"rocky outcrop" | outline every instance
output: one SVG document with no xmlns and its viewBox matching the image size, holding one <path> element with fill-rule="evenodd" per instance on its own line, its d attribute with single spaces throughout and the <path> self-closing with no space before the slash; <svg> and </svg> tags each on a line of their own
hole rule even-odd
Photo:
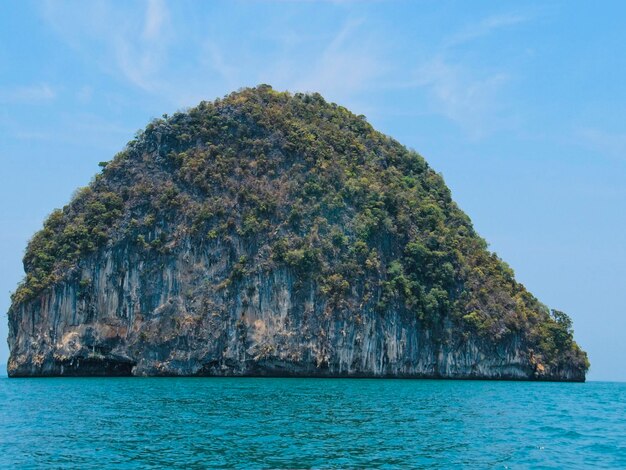
<svg viewBox="0 0 626 470">
<path fill-rule="evenodd" d="M 262 86 L 160 121 L 155 121 L 62 211 L 55 211 L 29 245 L 24 261 L 27 277 L 14 295 L 9 315 L 9 376 L 259 376 L 390 377 L 584 381 L 588 362 L 572 338 L 568 316 L 556 311 L 554 316 L 512 278 L 512 271 L 485 248 L 468 219 L 451 200 L 443 181 L 419 156 L 373 130 L 364 120 L 314 95 L 287 95 Z"/>
<path fill-rule="evenodd" d="M 372 304 L 336 310 L 318 296 L 318 287 L 312 283 L 302 283 L 288 268 L 257 275 L 243 283 L 222 287 L 212 281 L 225 279 L 231 270 L 229 250 L 218 242 L 205 246 L 194 246 L 190 239 L 184 250 L 169 256 L 139 252 L 131 244 L 107 250 L 83 263 L 70 279 L 49 290 L 35 301 L 21 305 L 11 312 L 9 341 L 11 352 L 8 368 L 10 376 L 286 376 L 353 377 L 391 377 L 584 381 L 584 372 L 573 368 L 543 373 L 525 352 L 518 334 L 498 343 L 460 335 L 450 319 L 435 328 L 425 328 L 412 312 L 399 308 L 380 314 Z"/>
</svg>

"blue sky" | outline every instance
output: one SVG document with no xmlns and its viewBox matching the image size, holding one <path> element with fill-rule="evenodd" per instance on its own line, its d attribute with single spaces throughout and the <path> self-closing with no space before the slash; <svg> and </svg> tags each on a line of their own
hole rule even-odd
<svg viewBox="0 0 626 470">
<path fill-rule="evenodd" d="M 268 83 L 278 90 L 315 91 L 367 118 L 377 128 L 420 152 L 444 177 L 460 206 L 467 212 L 492 248 L 515 269 L 517 278 L 547 305 L 566 311 L 573 319 L 577 341 L 589 352 L 592 365 L 590 380 L 626 380 L 626 105 L 625 2 L 543 1 L 539 2 L 431 1 L 186 1 L 168 2 L 155 0 L 138 2 L 70 1 L 16 1 L 0 3 L 0 255 L 0 337 L 5 338 L 9 295 L 23 275 L 21 260 L 26 243 L 52 209 L 66 204 L 76 188 L 86 185 L 98 170 L 97 162 L 109 159 L 151 119 L 223 95 L 240 87 Z M 0 361 L 5 362 L 8 352 L 4 339 L 0 347 Z"/>
</svg>

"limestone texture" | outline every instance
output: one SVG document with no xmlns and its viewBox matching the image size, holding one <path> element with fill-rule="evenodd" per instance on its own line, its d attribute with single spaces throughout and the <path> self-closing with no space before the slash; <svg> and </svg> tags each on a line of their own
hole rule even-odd
<svg viewBox="0 0 626 470">
<path fill-rule="evenodd" d="M 9 316 L 10 377 L 59 376 L 276 376 L 437 378 L 584 381 L 589 361 L 573 340 L 569 317 L 546 307 L 515 281 L 512 270 L 485 246 L 468 219 L 454 203 L 441 177 L 416 153 L 374 130 L 364 119 L 316 95 L 280 93 L 265 85 L 233 93 L 225 98 L 153 122 L 131 142 L 67 206 L 52 213 L 41 231 L 32 238 L 24 259 L 26 278 L 13 295 Z"/>
</svg>

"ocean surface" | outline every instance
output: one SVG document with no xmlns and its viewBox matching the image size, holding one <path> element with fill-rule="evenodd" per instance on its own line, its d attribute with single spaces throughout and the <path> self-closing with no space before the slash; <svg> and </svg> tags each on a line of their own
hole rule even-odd
<svg viewBox="0 0 626 470">
<path fill-rule="evenodd" d="M 626 468 L 626 384 L 594 382 L 583 384 L 465 381 L 337 379 L 189 378 L 87 378 L 9 379 L 2 377 L 0 381 L 0 468 L 246 468 L 591 468 Z"/>
</svg>

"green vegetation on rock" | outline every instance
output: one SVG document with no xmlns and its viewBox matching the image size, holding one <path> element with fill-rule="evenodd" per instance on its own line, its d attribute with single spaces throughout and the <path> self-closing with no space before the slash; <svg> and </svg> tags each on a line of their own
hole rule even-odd
<svg viewBox="0 0 626 470">
<path fill-rule="evenodd" d="M 101 162 L 102 171 L 87 188 L 80 190 L 65 208 L 54 211 L 29 244 L 24 259 L 26 277 L 13 296 L 13 305 L 28 302 L 61 281 L 76 276 L 82 260 L 119 243 L 165 256 L 176 251 L 186 239 L 198 244 L 237 244 L 245 247 L 246 258 L 233 254 L 231 275 L 220 284 L 221 289 L 236 285 L 255 273 L 269 272 L 279 265 L 295 272 L 300 285 L 315 285 L 320 298 L 326 299 L 328 308 L 358 312 L 362 305 L 373 305 L 381 316 L 391 309 L 404 309 L 413 313 L 425 327 L 436 331 L 451 323 L 460 335 L 477 335 L 495 343 L 516 335 L 525 343 L 537 367 L 588 367 L 586 355 L 573 340 L 570 319 L 562 312 L 550 311 L 514 279 L 513 270 L 488 249 L 484 240 L 474 232 L 470 219 L 456 206 L 441 176 L 431 169 L 421 156 L 373 129 L 362 116 L 356 116 L 343 107 L 326 102 L 320 95 L 279 93 L 264 85 L 239 91 L 213 103 L 203 102 L 195 108 L 153 121 L 110 162 Z"/>
</svg>

